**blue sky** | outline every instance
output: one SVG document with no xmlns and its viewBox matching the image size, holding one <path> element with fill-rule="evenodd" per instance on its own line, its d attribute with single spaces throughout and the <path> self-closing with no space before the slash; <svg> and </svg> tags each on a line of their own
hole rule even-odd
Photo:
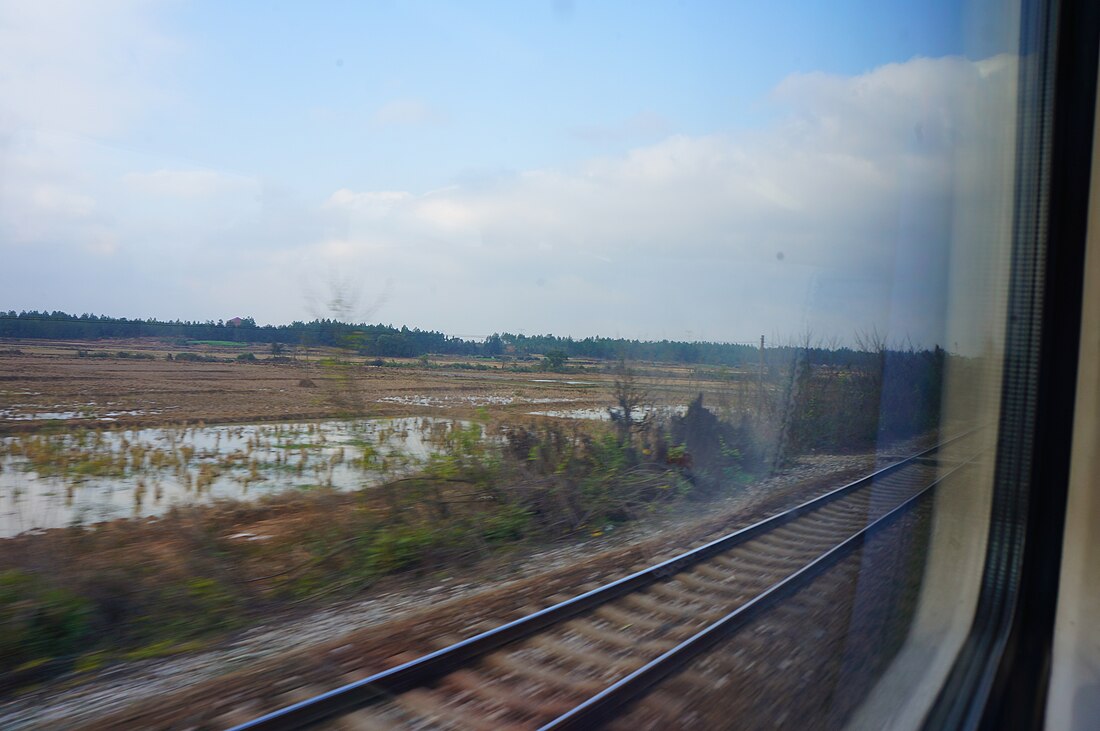
<svg viewBox="0 0 1100 731">
<path fill-rule="evenodd" d="M 597 154 L 619 153 L 674 132 L 695 135 L 759 126 L 773 114 L 764 102 L 770 89 L 791 73 L 816 71 L 852 75 L 916 56 L 958 55 L 964 52 L 957 2 L 929 3 L 915 12 L 911 4 L 845 3 L 428 2 L 281 4 L 201 3 L 171 6 L 160 13 L 166 27 L 186 44 L 179 67 L 169 78 L 182 102 L 145 121 L 138 147 L 163 158 L 291 181 L 304 192 L 327 193 L 331 187 L 427 191 L 471 178 L 572 162 Z"/>
<path fill-rule="evenodd" d="M 495 331 L 734 340 L 815 332 L 844 339 L 870 327 L 928 344 L 952 337 L 944 318 L 954 272 L 970 271 L 949 246 L 958 231 L 959 159 L 974 161 L 1005 140 L 987 129 L 1008 110 L 1013 19 L 985 1 L 959 9 L 956 3 L 514 2 L 240 3 L 114 0 L 97 4 L 0 2 L 0 255 L 0 309 L 59 309 L 121 315 L 220 319 L 247 314 L 267 323 L 329 315 L 334 290 L 354 293 L 350 316 L 479 336 Z M 967 194 L 1004 195 L 986 177 Z"/>
</svg>

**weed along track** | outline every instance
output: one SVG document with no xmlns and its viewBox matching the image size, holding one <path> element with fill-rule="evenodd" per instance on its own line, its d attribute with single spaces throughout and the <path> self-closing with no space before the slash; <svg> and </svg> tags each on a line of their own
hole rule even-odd
<svg viewBox="0 0 1100 731">
<path fill-rule="evenodd" d="M 792 602 L 813 602 L 804 589 L 814 582 L 825 582 L 834 591 L 853 582 L 852 563 L 868 546 L 911 522 L 937 486 L 969 464 L 971 432 L 888 466 L 809 501 L 650 567 L 632 567 L 632 574 L 599 587 L 578 587 L 586 592 L 388 670 L 327 692 L 311 687 L 282 687 L 262 704 L 284 708 L 241 724 L 242 716 L 255 715 L 256 699 L 250 699 L 251 715 L 243 709 L 222 716 L 242 730 L 299 728 L 318 725 L 334 728 L 418 727 L 435 728 L 587 728 L 611 721 L 652 690 L 751 623 L 766 619 L 781 626 L 773 632 L 798 634 L 810 631 L 790 608 Z"/>
</svg>

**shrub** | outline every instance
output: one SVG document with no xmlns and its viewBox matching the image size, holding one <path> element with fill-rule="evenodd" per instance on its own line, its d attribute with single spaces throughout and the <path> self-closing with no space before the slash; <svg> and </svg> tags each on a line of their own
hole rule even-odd
<svg viewBox="0 0 1100 731">
<path fill-rule="evenodd" d="M 481 521 L 480 528 L 482 537 L 491 543 L 503 543 L 520 540 L 524 538 L 531 522 L 532 514 L 526 509 L 517 505 L 505 505 Z"/>
<path fill-rule="evenodd" d="M 176 353 L 174 360 L 178 361 L 195 362 L 227 362 L 214 356 L 187 352 Z"/>
<path fill-rule="evenodd" d="M 63 588 L 51 587 L 38 577 L 19 570 L 8 570 L 0 573 L 0 668 L 9 671 L 27 663 L 55 657 L 71 655 L 80 650 L 90 631 L 91 607 L 87 601 Z"/>
</svg>

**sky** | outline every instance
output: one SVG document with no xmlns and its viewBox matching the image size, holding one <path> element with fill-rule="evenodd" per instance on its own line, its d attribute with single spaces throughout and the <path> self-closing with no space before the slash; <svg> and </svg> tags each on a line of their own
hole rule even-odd
<svg viewBox="0 0 1100 731">
<path fill-rule="evenodd" d="M 406 325 L 474 338 L 495 332 L 727 341 L 813 337 L 844 342 L 869 330 L 921 345 L 980 337 L 980 327 L 958 327 L 947 314 L 984 261 L 960 255 L 960 221 L 1005 197 L 987 163 L 1005 150 L 1015 68 L 1011 14 L 992 12 L 993 3 L 809 2 L 352 2 L 0 1 L 0 308 L 198 320 L 251 316 L 263 324 L 328 317 Z"/>
</svg>

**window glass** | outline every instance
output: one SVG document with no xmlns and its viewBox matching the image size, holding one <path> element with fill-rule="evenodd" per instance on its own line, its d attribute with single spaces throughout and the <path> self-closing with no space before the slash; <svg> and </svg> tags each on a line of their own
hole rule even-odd
<svg viewBox="0 0 1100 731">
<path fill-rule="evenodd" d="M 787 724 L 809 717 L 823 727 L 915 727 L 945 677 L 973 615 L 989 513 L 1015 173 L 1019 16 L 1015 2 L 841 3 L 424 2 L 342 3 L 0 2 L 0 624 L 0 676 L 15 693 L 0 699 L 5 722 L 228 726 L 342 686 L 613 581 L 820 496 L 949 439 L 962 438 L 815 510 L 819 523 L 787 523 L 708 567 L 670 569 L 639 595 L 588 609 L 551 637 L 526 638 L 412 694 L 390 694 L 363 713 L 400 725 L 449 717 L 545 724 L 731 612 L 912 497 L 914 507 L 861 538 L 783 599 L 648 688 L 614 723 L 647 727 Z"/>
</svg>

